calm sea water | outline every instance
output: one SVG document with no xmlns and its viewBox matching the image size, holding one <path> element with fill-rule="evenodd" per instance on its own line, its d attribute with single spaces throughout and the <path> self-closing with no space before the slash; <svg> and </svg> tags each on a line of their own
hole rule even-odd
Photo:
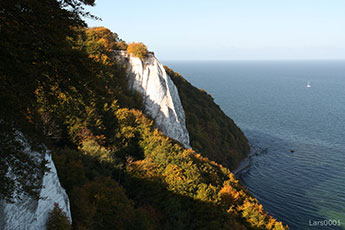
<svg viewBox="0 0 345 230">
<path fill-rule="evenodd" d="M 269 213 L 290 226 L 290 229 L 345 229 L 345 61 L 201 61 L 168 61 L 163 63 L 183 75 L 186 79 L 199 88 L 207 90 L 214 97 L 216 102 L 239 126 L 248 138 L 252 148 L 257 154 L 252 155 L 250 167 L 239 175 L 243 183 L 264 206 Z M 312 226 L 317 221 L 334 219 L 342 226 Z M 311 81 L 311 88 L 306 87 L 307 81 Z"/>
</svg>

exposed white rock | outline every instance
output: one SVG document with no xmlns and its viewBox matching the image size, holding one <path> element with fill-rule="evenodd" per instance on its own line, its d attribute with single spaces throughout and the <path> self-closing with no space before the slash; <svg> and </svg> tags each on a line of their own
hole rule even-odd
<svg viewBox="0 0 345 230">
<path fill-rule="evenodd" d="M 154 119 L 156 127 L 166 135 L 182 143 L 186 148 L 190 148 L 189 134 L 185 124 L 185 115 L 176 86 L 174 84 L 171 79 L 167 74 L 163 66 L 155 57 L 153 53 L 149 53 L 148 57 L 143 60 L 133 56 L 124 51 L 115 51 L 115 57 L 119 60 L 127 65 L 127 70 L 130 88 L 135 90 L 142 94 L 145 108 L 145 113 Z"/>
<path fill-rule="evenodd" d="M 42 155 L 37 152 L 31 151 L 30 147 L 23 138 L 23 143 L 25 147 L 25 153 L 32 155 L 37 156 L 39 161 L 43 158 L 48 161 L 47 166 L 50 170 L 43 176 L 42 181 L 43 186 L 40 192 L 41 199 L 35 200 L 29 197 L 24 197 L 20 200 L 18 199 L 14 200 L 14 203 L 7 203 L 4 201 L 0 201 L 0 230 L 43 230 L 47 228 L 45 227 L 49 212 L 54 208 L 54 203 L 58 203 L 59 207 L 67 214 L 68 218 L 72 221 L 71 217 L 69 200 L 65 190 L 61 187 L 55 166 L 50 153 L 48 150 Z"/>
</svg>

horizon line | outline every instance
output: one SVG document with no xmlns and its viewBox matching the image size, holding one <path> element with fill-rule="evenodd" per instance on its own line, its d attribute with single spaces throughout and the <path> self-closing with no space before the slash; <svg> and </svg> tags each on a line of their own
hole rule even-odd
<svg viewBox="0 0 345 230">
<path fill-rule="evenodd" d="M 230 59 L 160 59 L 160 61 L 345 61 L 345 58 L 256 58 L 258 59 L 252 58 L 240 58 L 234 59 L 236 58 L 232 58 Z"/>
</svg>

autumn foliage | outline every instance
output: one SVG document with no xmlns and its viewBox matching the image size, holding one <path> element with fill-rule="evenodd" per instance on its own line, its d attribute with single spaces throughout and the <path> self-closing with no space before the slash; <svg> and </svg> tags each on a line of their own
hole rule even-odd
<svg viewBox="0 0 345 230">
<path fill-rule="evenodd" d="M 190 149 L 186 149 L 178 142 L 167 137 L 154 127 L 154 122 L 144 114 L 140 95 L 130 90 L 127 83 L 126 69 L 113 58 L 113 49 L 126 48 L 126 44 L 114 33 L 103 27 L 86 29 L 78 15 L 81 14 L 83 3 L 93 4 L 93 0 L 81 1 L 64 1 L 66 8 L 59 1 L 49 0 L 49 4 L 28 0 L 25 5 L 5 0 L 8 7 L 0 12 L 1 17 L 8 12 L 5 23 L 1 27 L 2 62 L 6 69 L 1 69 L 0 99 L 1 105 L 0 120 L 7 125 L 1 127 L 0 140 L 7 145 L 1 145 L 0 162 L 4 169 L 0 177 L 1 186 L 0 195 L 11 198 L 12 194 L 16 192 L 32 193 L 32 187 L 28 186 L 26 191 L 15 188 L 10 178 L 6 177 L 8 168 L 15 167 L 23 185 L 27 186 L 26 171 L 33 164 L 17 149 L 9 148 L 15 146 L 14 129 L 22 131 L 38 143 L 51 149 L 61 182 L 69 196 L 71 204 L 72 228 L 77 230 L 116 229 L 232 229 L 286 229 L 282 224 L 270 216 L 228 169 L 205 157 Z M 47 223 L 47 229 L 71 229 L 68 219 L 56 205 Z M 141 43 L 130 43 L 127 49 L 128 53 L 142 59 L 149 55 L 146 46 Z M 72 11 L 68 10 L 69 3 L 77 8 Z M 201 146 L 200 138 L 194 146 Z M 39 175 L 33 169 L 31 175 Z M 236 129 L 233 138 L 237 138 Z"/>
<path fill-rule="evenodd" d="M 137 43 L 133 42 L 128 45 L 127 52 L 132 55 L 141 59 L 145 59 L 148 54 L 148 51 L 146 45 L 142 43 Z"/>
<path fill-rule="evenodd" d="M 92 57 L 99 65 L 104 74 L 112 74 L 112 78 L 101 76 L 97 76 L 97 85 L 107 85 L 107 90 L 100 93 L 89 85 L 87 94 L 81 91 L 76 92 L 73 97 L 60 88 L 56 96 L 60 98 L 57 104 L 44 104 L 45 92 L 39 92 L 41 109 L 52 114 L 65 124 L 67 139 L 74 144 L 57 149 L 54 158 L 62 182 L 70 197 L 74 229 L 113 229 L 117 227 L 121 229 L 249 229 L 286 229 L 283 225 L 265 212 L 258 202 L 227 168 L 191 150 L 184 149 L 181 144 L 167 137 L 155 128 L 153 121 L 148 118 L 138 108 L 130 108 L 125 104 L 120 104 L 122 100 L 133 101 L 136 95 L 122 94 L 127 87 L 125 82 L 112 80 L 112 84 L 108 84 L 109 79 L 121 77 L 121 69 L 117 72 L 108 72 L 108 66 L 117 66 L 109 54 L 109 62 L 101 62 Z M 103 36 L 90 38 L 86 37 L 81 44 L 93 46 Z M 70 109 L 66 109 L 66 105 L 73 105 Z M 88 49 L 94 52 L 98 50 Z"/>
</svg>

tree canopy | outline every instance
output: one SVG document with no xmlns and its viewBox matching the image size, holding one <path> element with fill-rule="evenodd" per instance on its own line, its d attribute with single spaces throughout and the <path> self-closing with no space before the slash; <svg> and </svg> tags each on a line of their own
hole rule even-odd
<svg viewBox="0 0 345 230">
<path fill-rule="evenodd" d="M 36 108 L 36 89 L 41 88 L 48 91 L 57 86 L 67 89 L 72 81 L 81 86 L 86 83 L 89 70 L 78 61 L 82 59 L 79 52 L 71 46 L 71 38 L 76 36 L 75 27 L 86 26 L 79 16 L 89 14 L 84 10 L 84 6 L 94 4 L 94 0 L 49 0 L 45 1 L 35 0 L 5 0 L 0 2 L 0 93 L 0 134 L 0 185 L 0 197 L 11 200 L 14 194 L 24 193 L 38 197 L 37 189 L 39 188 L 40 172 L 43 167 L 29 156 L 23 153 L 23 149 L 18 140 L 18 131 L 22 133 L 32 145 L 36 136 L 41 135 L 42 123 L 37 121 L 41 119 Z M 6 172 L 10 169 L 17 174 L 16 181 Z M 30 187 L 24 184 L 29 181 Z"/>
<path fill-rule="evenodd" d="M 128 53 L 133 55 L 134 56 L 139 58 L 142 59 L 146 58 L 148 54 L 148 51 L 146 45 L 142 43 L 137 43 L 133 42 L 129 44 L 127 50 Z"/>
<path fill-rule="evenodd" d="M 58 205 L 56 202 L 53 209 L 49 214 L 48 219 L 46 225 L 46 229 L 49 230 L 72 230 L 72 227 L 67 216 L 63 211 Z"/>
</svg>

